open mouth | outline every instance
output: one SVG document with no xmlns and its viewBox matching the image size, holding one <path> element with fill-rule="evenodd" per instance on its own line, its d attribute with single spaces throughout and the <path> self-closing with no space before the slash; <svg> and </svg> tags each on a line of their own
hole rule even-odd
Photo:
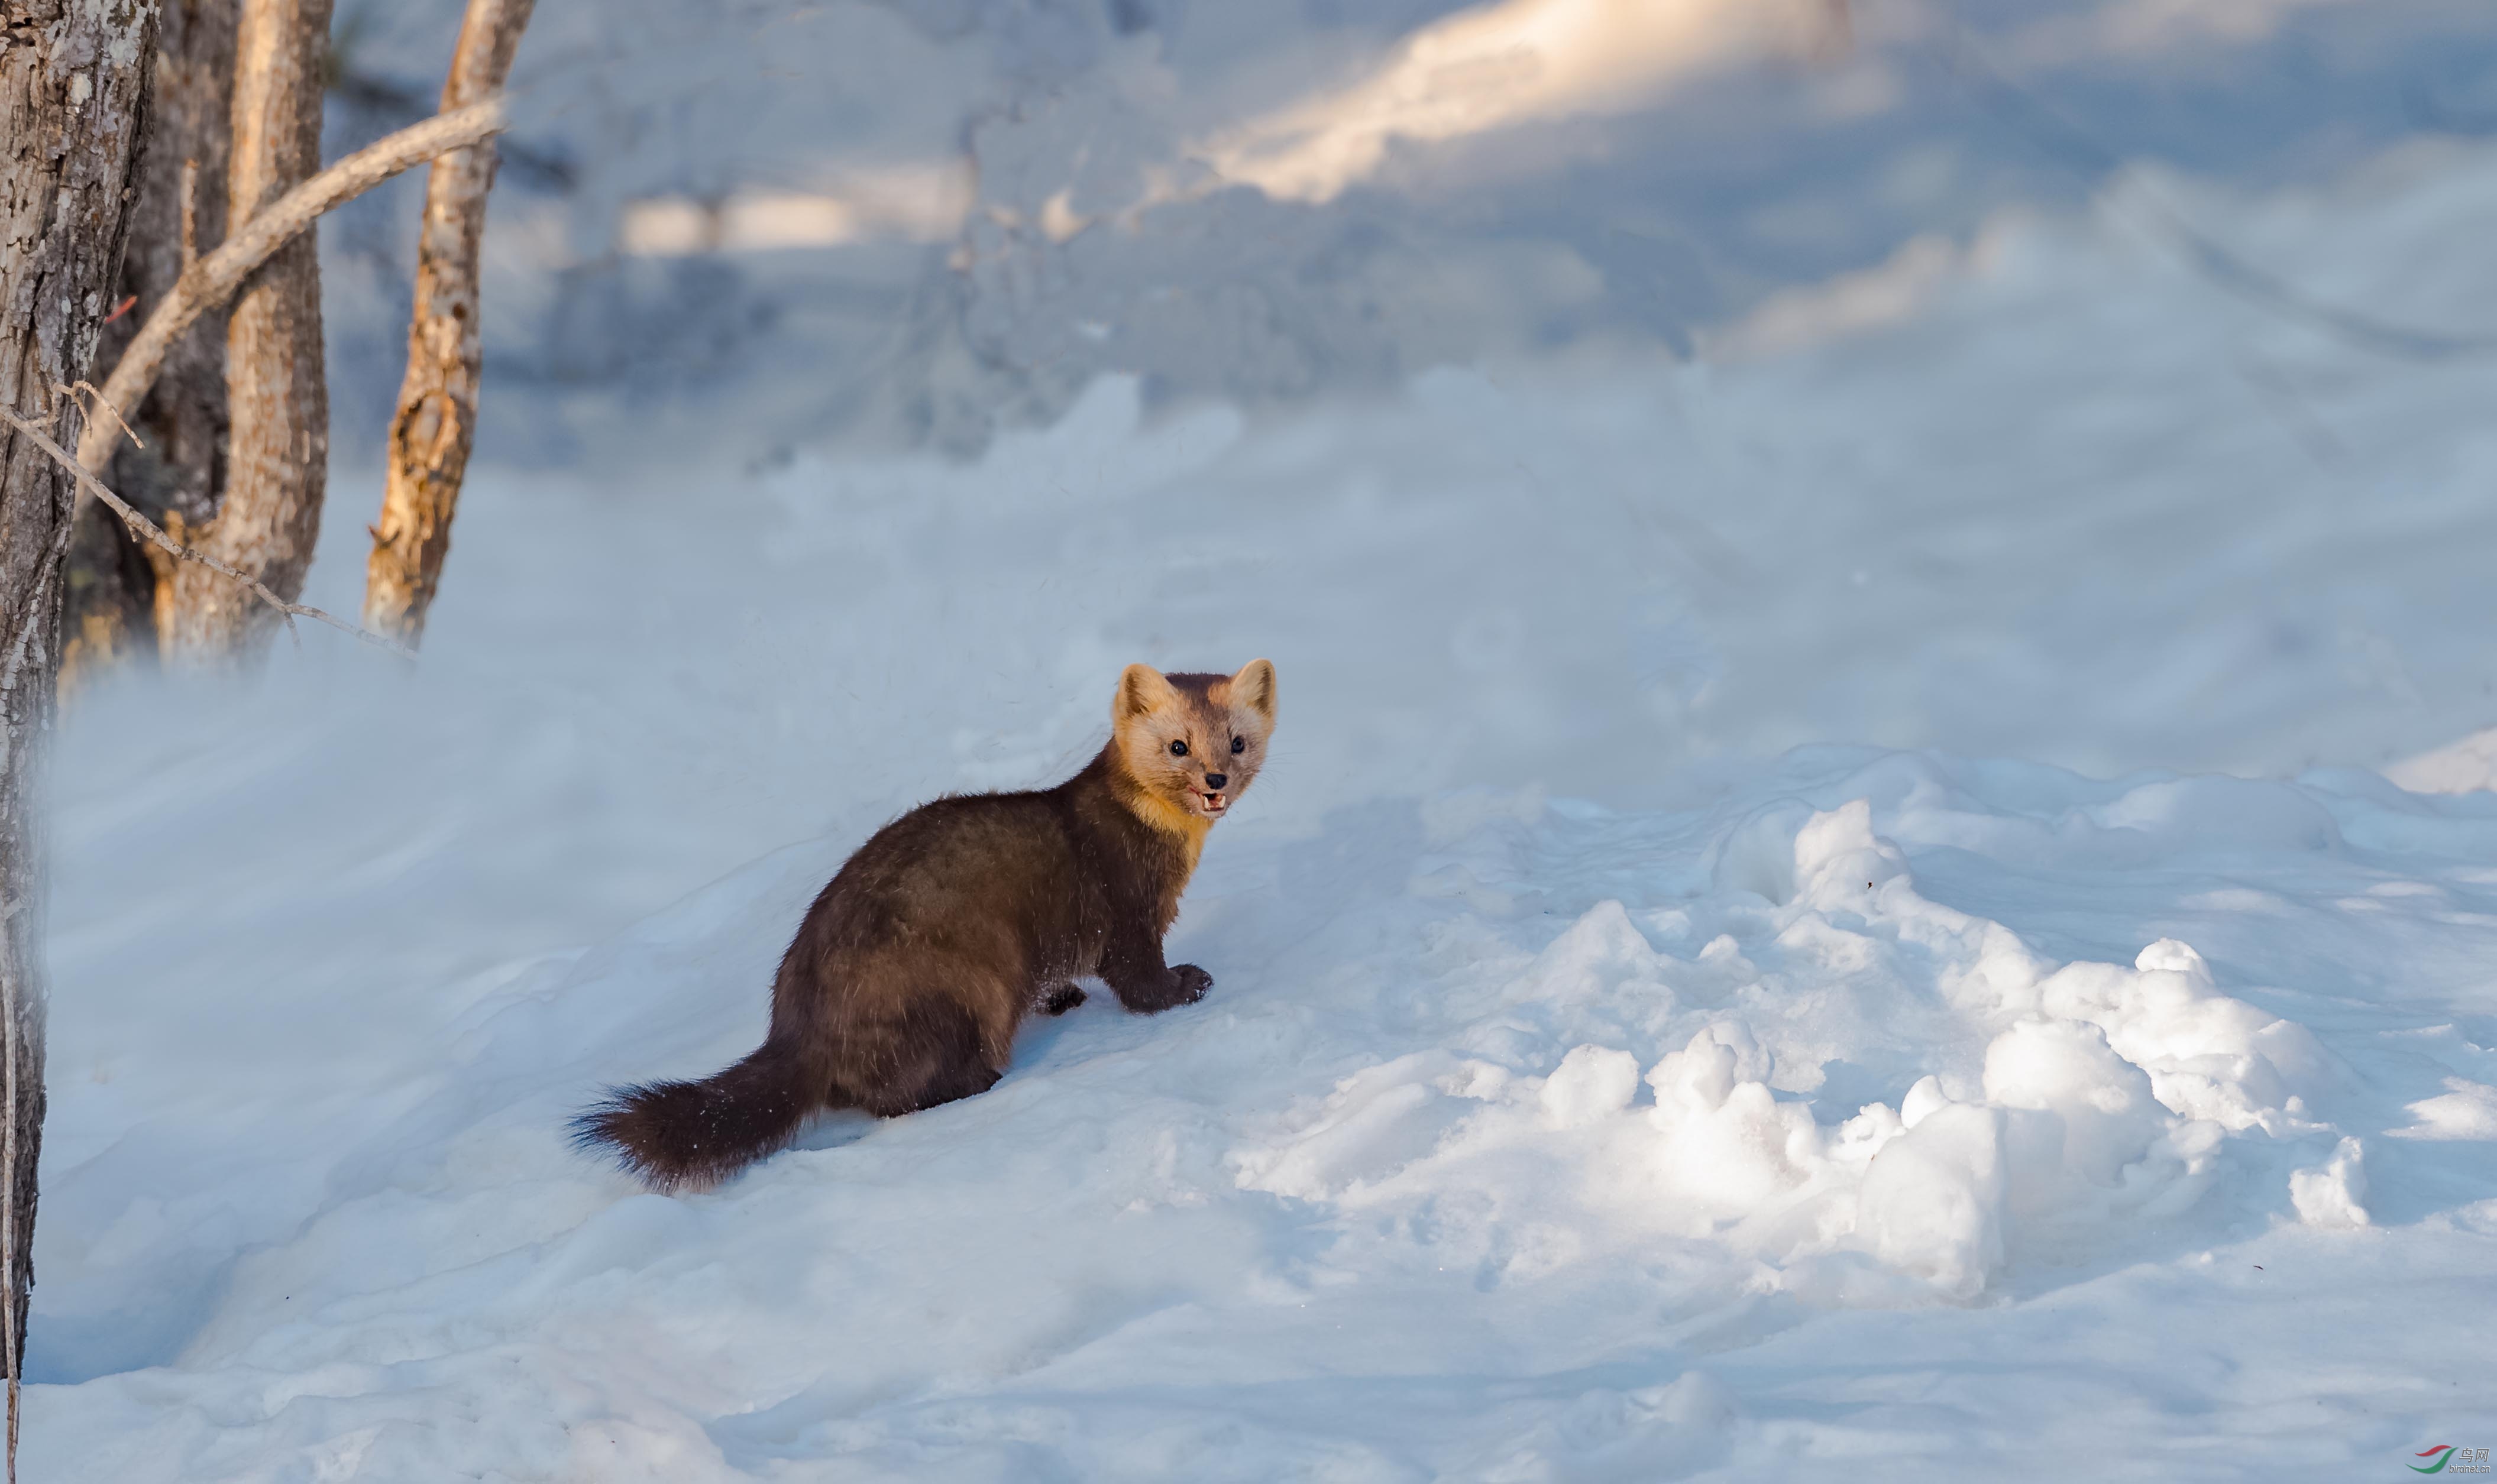
<svg viewBox="0 0 2497 1484">
<path fill-rule="evenodd" d="M 1209 817 L 1218 817 L 1226 811 L 1228 803 L 1226 794 L 1218 792 L 1200 792 L 1195 795 L 1197 804 Z"/>
</svg>

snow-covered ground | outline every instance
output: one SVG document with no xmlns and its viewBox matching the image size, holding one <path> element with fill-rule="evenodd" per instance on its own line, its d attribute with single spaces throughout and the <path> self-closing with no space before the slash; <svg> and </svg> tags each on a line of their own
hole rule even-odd
<svg viewBox="0 0 2497 1484">
<path fill-rule="evenodd" d="M 24 1452 L 30 1480 L 1406 1479 L 2390 1477 L 2421 1448 L 2497 1446 L 2497 794 L 2408 795 L 2376 771 L 2496 722 L 2497 356 L 2382 354 L 2222 293 L 2158 229 L 2176 210 L 2324 301 L 2458 338 L 2489 335 L 2497 150 L 2417 145 L 2332 184 L 2255 195 L 2144 174 L 2081 216 L 2001 215 L 1976 238 L 1913 245 L 1873 272 L 1770 300 L 1690 364 L 1626 351 L 1491 361 L 1296 412 L 1147 411 L 1136 382 L 1097 381 L 1054 427 L 1002 436 L 978 462 L 823 454 L 743 471 L 710 456 L 475 477 L 422 671 L 412 679 L 316 634 L 249 693 L 135 683 L 83 697 L 59 741 L 51 1088 Z M 708 1070 L 756 1039 L 769 971 L 807 897 L 874 822 L 937 790 L 1048 780 L 1095 744 L 1120 663 L 1232 667 L 1260 652 L 1280 668 L 1282 723 L 1266 775 L 1214 838 L 1172 946 L 1217 978 L 1204 1004 L 1145 1021 L 1099 1002 L 1033 1028 L 992 1094 L 882 1126 L 843 1118 L 712 1195 L 657 1199 L 568 1150 L 561 1121 L 606 1081 Z M 341 470 L 314 600 L 351 608 L 365 488 Z"/>
<path fill-rule="evenodd" d="M 119 1057 L 62 1058 L 40 1361 L 67 1383 L 31 1394 L 33 1478 L 1638 1479 L 1833 1467 L 1852 1477 L 2350 1478 L 2417 1447 L 2497 1435 L 2485 1289 L 2497 1240 L 2496 800 L 2420 801 L 2360 772 L 2278 783 L 2152 776 L 2101 784 L 2037 766 L 1822 749 L 1795 755 L 1706 809 L 1625 813 L 1488 789 L 1345 808 L 1312 835 L 1218 842 L 1176 944 L 1218 977 L 1203 1006 L 1145 1021 L 1096 1003 L 1032 1032 L 991 1095 L 882 1127 L 843 1119 L 713 1196 L 650 1197 L 568 1153 L 558 1124 L 599 1078 L 706 1068 L 744 1050 L 780 939 L 845 842 L 794 845 L 587 951 L 549 954 L 363 1014 L 395 974 L 174 1013 Z"/>
</svg>

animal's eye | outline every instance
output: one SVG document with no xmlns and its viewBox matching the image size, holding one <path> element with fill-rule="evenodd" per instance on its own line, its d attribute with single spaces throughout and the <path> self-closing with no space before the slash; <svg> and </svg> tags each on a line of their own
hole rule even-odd
<svg viewBox="0 0 2497 1484">
<path fill-rule="evenodd" d="M 1169 743 L 1169 753 L 1176 757 L 1184 757 L 1188 755 L 1189 751 L 1187 743 L 1181 740 L 1175 740 Z"/>
<path fill-rule="evenodd" d="M 1235 736 L 1231 741 L 1230 750 L 1235 755 L 1245 752 L 1245 738 Z"/>
</svg>

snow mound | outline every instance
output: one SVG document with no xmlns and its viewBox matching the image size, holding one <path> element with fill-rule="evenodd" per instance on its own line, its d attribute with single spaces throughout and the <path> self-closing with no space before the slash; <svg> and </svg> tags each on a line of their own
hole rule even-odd
<svg viewBox="0 0 2497 1484">
<path fill-rule="evenodd" d="M 2145 948 L 2134 967 L 2077 962 L 2049 973 L 2005 930 L 1919 897 L 1900 847 L 1873 834 L 1868 800 L 1804 816 L 1783 853 L 1784 901 L 1736 888 L 1719 902 L 1726 931 L 1695 941 L 1690 907 L 1639 921 L 1621 900 L 1596 902 L 1525 963 L 1484 960 L 1438 1025 L 1440 1045 L 1361 1069 L 1273 1121 L 1227 1154 L 1244 1187 L 1304 1200 L 1354 1232 L 1392 1232 L 1375 1261 L 1444 1270 L 1454 1258 L 1485 1283 L 1535 1277 L 1568 1264 L 1677 1247 L 1723 1267 L 1755 1291 L 1789 1289 L 1828 1303 L 1976 1300 L 2018 1251 L 2079 1261 L 2131 1221 L 2188 1211 L 2207 1187 L 2232 1136 L 2307 1131 L 2289 1106 L 2322 1070 L 2321 1051 L 2305 1028 L 2217 992 L 2199 955 L 2170 938 Z M 1848 1108 L 1815 1096 L 1827 1063 L 1882 1021 L 1914 1025 L 1919 1035 L 1880 1048 L 1898 1099 Z M 1598 1008 L 1623 1033 L 1561 1050 L 1560 1007 Z M 1763 850 L 1757 817 L 1733 832 L 1745 851 Z M 1461 1215 L 1450 1208 L 1454 1190 L 1475 1192 Z"/>
</svg>

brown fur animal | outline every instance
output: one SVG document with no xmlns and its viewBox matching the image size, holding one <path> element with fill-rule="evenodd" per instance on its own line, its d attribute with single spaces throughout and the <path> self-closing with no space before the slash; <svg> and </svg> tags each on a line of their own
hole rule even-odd
<svg viewBox="0 0 2497 1484">
<path fill-rule="evenodd" d="M 891 1118 L 987 1090 L 1001 1078 L 1019 1024 L 1031 1010 L 1059 1015 L 1085 999 L 1075 980 L 1097 974 L 1130 1012 L 1150 1014 L 1197 1001 L 1213 980 L 1196 964 L 1166 965 L 1161 944 L 1210 829 L 1259 772 L 1276 717 L 1275 667 L 1259 658 L 1230 677 L 1126 668 L 1117 688 L 1110 743 L 1072 778 L 1051 790 L 946 797 L 884 826 L 845 863 L 811 906 L 778 967 L 767 1038 L 755 1053 L 709 1079 L 618 1089 L 573 1122 L 578 1145 L 608 1151 L 654 1190 L 706 1187 L 785 1145 L 816 1110 L 849 1107 Z"/>
</svg>

